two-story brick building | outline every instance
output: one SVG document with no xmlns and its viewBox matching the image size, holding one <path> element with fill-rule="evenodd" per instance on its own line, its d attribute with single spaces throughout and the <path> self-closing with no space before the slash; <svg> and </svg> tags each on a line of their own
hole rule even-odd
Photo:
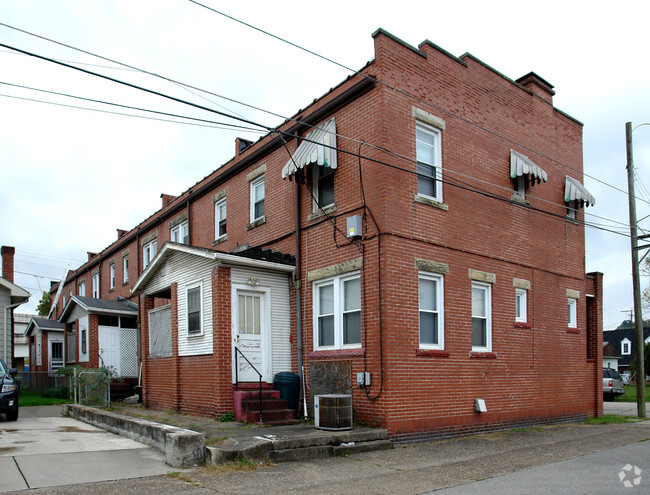
<svg viewBox="0 0 650 495">
<path fill-rule="evenodd" d="M 257 373 L 239 356 L 244 355 L 270 384 L 278 371 L 304 371 L 308 394 L 351 391 L 356 420 L 387 427 L 393 438 L 403 441 L 521 424 L 581 418 L 602 414 L 602 275 L 584 273 L 585 237 L 582 207 L 595 202 L 583 185 L 582 124 L 553 106 L 554 87 L 534 73 L 513 81 L 467 53 L 458 59 L 427 40 L 416 49 L 381 29 L 374 33 L 375 57 L 367 65 L 255 143 L 237 139 L 235 157 L 177 197 L 162 195 L 163 207 L 131 231 L 118 230 L 117 240 L 67 277 L 55 316 L 66 324 L 69 354 L 79 356 L 82 343 L 80 323 L 86 325 L 87 364 L 118 363 L 126 355 L 141 361 L 145 405 L 213 416 L 234 409 L 234 382 L 257 382 Z M 133 303 L 138 304 L 139 340 L 133 343 Z M 111 356 L 102 355 L 109 334 L 117 338 Z M 563 380 L 548 371 L 562 362 Z M 88 303 L 91 297 L 109 302 Z"/>
</svg>

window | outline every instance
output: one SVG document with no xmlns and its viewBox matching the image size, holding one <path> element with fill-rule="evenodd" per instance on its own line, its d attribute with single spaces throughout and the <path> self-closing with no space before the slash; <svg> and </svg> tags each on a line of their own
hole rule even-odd
<svg viewBox="0 0 650 495">
<path fill-rule="evenodd" d="M 63 342 L 59 341 L 52 341 L 51 344 L 50 368 L 50 372 L 60 368 L 64 365 L 63 348 Z"/>
<path fill-rule="evenodd" d="M 86 355 L 87 351 L 87 331 L 84 327 L 81 331 L 81 338 L 80 336 L 81 342 L 81 353 Z"/>
<path fill-rule="evenodd" d="M 576 219 L 576 212 L 578 208 L 577 202 L 574 200 L 570 201 L 567 201 L 567 218 L 574 219 Z"/>
<path fill-rule="evenodd" d="M 626 338 L 621 341 L 621 355 L 630 355 L 631 353 L 631 341 Z"/>
<path fill-rule="evenodd" d="M 314 316 L 315 348 L 326 348 L 359 347 L 361 343 L 361 302 L 360 281 L 359 274 L 351 276 L 338 277 L 315 283 L 314 288 Z"/>
<path fill-rule="evenodd" d="M 172 335 L 171 312 L 171 306 L 167 305 L 149 311 L 149 356 L 153 358 L 158 357 L 167 357 L 172 355 Z"/>
<path fill-rule="evenodd" d="M 326 207 L 334 204 L 334 174 L 335 170 L 329 167 L 313 164 L 313 178 L 315 202 L 315 206 L 314 210 L 322 209 Z"/>
<path fill-rule="evenodd" d="M 262 218 L 265 214 L 264 206 L 265 198 L 265 193 L 264 176 L 263 176 L 251 182 L 251 222 Z"/>
<path fill-rule="evenodd" d="M 78 295 L 84 297 L 85 297 L 86 293 L 85 286 L 85 281 L 81 281 L 78 288 Z"/>
<path fill-rule="evenodd" d="M 128 256 L 124 256 L 123 259 L 123 283 L 127 283 L 129 279 L 128 266 Z"/>
<path fill-rule="evenodd" d="M 416 126 L 417 179 L 417 190 L 418 194 L 442 202 L 440 143 L 440 131 L 428 125 L 418 122 Z"/>
<path fill-rule="evenodd" d="M 577 319 L 577 300 L 574 298 L 568 298 L 568 327 L 573 328 L 578 328 Z"/>
<path fill-rule="evenodd" d="M 112 263 L 110 266 L 110 288 L 112 291 L 115 287 L 115 265 Z"/>
<path fill-rule="evenodd" d="M 157 249 L 157 238 L 143 245 L 143 264 L 145 268 L 146 268 L 156 255 Z"/>
<path fill-rule="evenodd" d="M 477 282 L 472 282 L 472 349 L 479 351 L 491 351 L 491 285 Z"/>
<path fill-rule="evenodd" d="M 515 321 L 520 322 L 527 322 L 527 291 L 524 289 L 515 289 Z"/>
<path fill-rule="evenodd" d="M 100 298 L 100 278 L 99 273 L 97 273 L 92 276 L 92 297 L 95 298 Z"/>
<path fill-rule="evenodd" d="M 442 276 L 436 275 L 425 275 L 421 274 L 419 280 L 419 340 L 421 348 L 431 348 L 444 349 L 443 313 L 443 280 Z"/>
<path fill-rule="evenodd" d="M 524 175 L 520 175 L 514 179 L 514 185 L 515 183 L 514 191 L 517 195 L 523 199 L 525 199 L 526 195 L 525 196 L 526 186 L 526 176 Z"/>
<path fill-rule="evenodd" d="M 226 204 L 226 200 L 225 198 L 215 203 L 215 238 L 218 239 L 226 235 L 227 232 L 226 227 L 227 211 Z"/>
<path fill-rule="evenodd" d="M 187 289 L 187 323 L 188 335 L 202 333 L 201 302 L 201 285 L 194 286 Z"/>
<path fill-rule="evenodd" d="M 174 242 L 184 244 L 189 244 L 189 225 L 187 221 L 185 221 L 176 226 L 171 229 L 171 241 Z"/>
</svg>

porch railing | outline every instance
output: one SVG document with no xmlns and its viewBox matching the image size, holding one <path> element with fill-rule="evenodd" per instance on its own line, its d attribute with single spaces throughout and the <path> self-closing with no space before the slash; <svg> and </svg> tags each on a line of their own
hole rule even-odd
<svg viewBox="0 0 650 495">
<path fill-rule="evenodd" d="M 263 419 L 262 392 L 262 375 L 249 360 L 237 346 L 235 346 L 235 386 L 237 390 L 239 389 L 238 370 L 239 372 L 238 361 L 238 355 L 241 355 L 244 359 L 254 371 L 258 374 L 259 380 L 259 411 L 260 415 L 259 422 L 262 423 Z"/>
</svg>

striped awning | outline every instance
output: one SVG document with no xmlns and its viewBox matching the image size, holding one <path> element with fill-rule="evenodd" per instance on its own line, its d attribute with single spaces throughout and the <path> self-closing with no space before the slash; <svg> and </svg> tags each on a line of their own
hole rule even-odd
<svg viewBox="0 0 650 495">
<path fill-rule="evenodd" d="M 315 163 L 321 166 L 328 167 L 333 169 L 337 169 L 336 138 L 336 129 L 335 120 L 333 117 L 331 120 L 313 129 L 304 139 L 291 158 L 284 167 L 282 171 L 282 177 L 283 179 L 310 164 Z"/>
<path fill-rule="evenodd" d="M 533 162 L 526 156 L 511 149 L 510 164 L 510 176 L 514 179 L 521 176 L 527 175 L 531 176 L 531 183 L 534 178 L 539 182 L 542 180 L 547 182 L 547 173 L 540 167 Z"/>
<path fill-rule="evenodd" d="M 595 197 L 577 180 L 566 175 L 565 182 L 565 186 L 564 201 L 567 202 L 576 201 L 585 206 L 595 206 Z"/>
</svg>

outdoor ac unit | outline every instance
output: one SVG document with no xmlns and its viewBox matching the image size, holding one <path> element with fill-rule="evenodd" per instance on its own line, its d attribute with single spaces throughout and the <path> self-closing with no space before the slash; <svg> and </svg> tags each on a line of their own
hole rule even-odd
<svg viewBox="0 0 650 495">
<path fill-rule="evenodd" d="M 329 395 L 316 395 L 314 399 L 314 405 L 315 427 L 324 430 L 341 430 L 352 429 L 352 395 L 331 394 Z"/>
</svg>

